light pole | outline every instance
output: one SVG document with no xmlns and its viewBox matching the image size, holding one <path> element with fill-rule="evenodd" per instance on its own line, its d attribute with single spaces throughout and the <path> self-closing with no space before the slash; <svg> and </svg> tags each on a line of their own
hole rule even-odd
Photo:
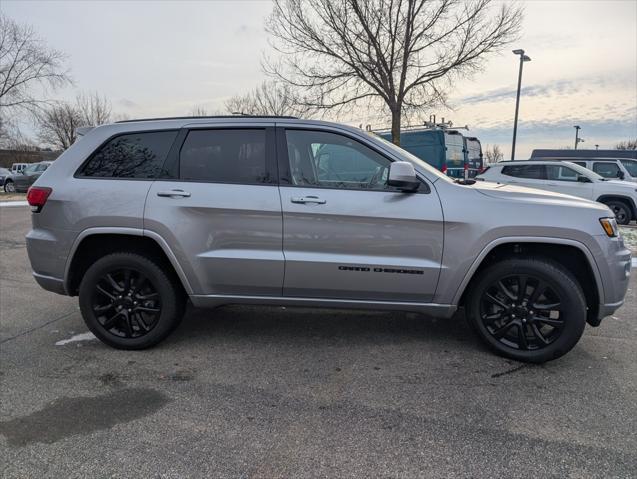
<svg viewBox="0 0 637 479">
<path fill-rule="evenodd" d="M 581 138 L 579 138 L 579 130 L 582 128 L 578 125 L 573 126 L 576 130 L 575 140 L 574 149 L 577 150 L 578 145 L 580 142 L 584 142 L 585 140 Z"/>
<path fill-rule="evenodd" d="M 519 108 L 520 95 L 522 74 L 523 68 L 523 63 L 532 60 L 529 56 L 525 55 L 525 51 L 522 49 L 513 50 L 513 54 L 519 55 L 520 59 L 517 91 L 515 113 L 513 135 L 511 155 L 511 160 L 515 160 L 515 148 L 516 144 L 517 128 Z"/>
</svg>

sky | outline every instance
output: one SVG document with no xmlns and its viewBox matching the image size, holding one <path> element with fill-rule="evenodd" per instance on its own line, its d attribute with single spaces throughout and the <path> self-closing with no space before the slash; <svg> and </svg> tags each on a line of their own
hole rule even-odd
<svg viewBox="0 0 637 479">
<path fill-rule="evenodd" d="M 175 116 L 188 114 L 194 107 L 201 106 L 211 112 L 223 110 L 223 103 L 234 95 L 246 93 L 266 78 L 261 68 L 261 57 L 272 54 L 263 22 L 272 9 L 270 1 L 198 1 L 194 2 L 52 1 L 1 0 L 0 11 L 19 22 L 31 24 L 50 46 L 66 53 L 74 85 L 56 93 L 58 99 L 72 99 L 79 92 L 96 91 L 110 99 L 115 113 L 133 117 Z M 574 125 L 581 126 L 580 136 L 586 140 L 578 148 L 612 148 L 617 142 L 637 137 L 637 0 L 529 0 L 520 2 L 526 10 L 521 38 L 500 54 L 489 57 L 482 72 L 456 84 L 449 93 L 451 109 L 425 110 L 421 116 L 424 121 L 432 114 L 453 121 L 454 125 L 468 125 L 470 134 L 481 139 L 483 145 L 499 144 L 508 159 L 510 152 L 519 62 L 512 49 L 523 47 L 532 60 L 524 64 L 516 158 L 528 158 L 533 148 L 573 148 L 575 134 Z M 340 120 L 356 125 L 374 122 L 364 110 Z"/>
</svg>

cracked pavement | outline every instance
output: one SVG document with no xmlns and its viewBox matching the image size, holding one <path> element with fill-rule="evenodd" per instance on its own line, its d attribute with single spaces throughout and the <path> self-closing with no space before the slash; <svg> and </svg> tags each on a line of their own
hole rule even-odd
<svg viewBox="0 0 637 479">
<path fill-rule="evenodd" d="M 117 351 L 85 336 L 57 347 L 54 343 L 87 332 L 74 299 L 42 291 L 32 279 L 23 240 L 30 223 L 28 207 L 0 208 L 0 461 L 3 477 L 374 477 L 632 477 L 637 469 L 637 312 L 636 281 L 633 275 L 625 306 L 598 328 L 587 327 L 581 342 L 565 357 L 544 365 L 526 365 L 494 356 L 475 339 L 460 314 L 451 320 L 437 320 L 411 313 L 255 307 L 225 307 L 213 311 L 189 309 L 181 326 L 164 342 L 148 352 Z"/>
</svg>

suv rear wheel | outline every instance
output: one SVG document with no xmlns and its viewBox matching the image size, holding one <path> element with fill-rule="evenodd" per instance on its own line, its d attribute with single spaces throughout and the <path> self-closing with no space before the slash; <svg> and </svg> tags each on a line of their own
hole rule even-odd
<svg viewBox="0 0 637 479">
<path fill-rule="evenodd" d="M 621 225 L 626 225 L 630 223 L 631 219 L 631 209 L 627 203 L 623 201 L 619 200 L 609 200 L 604 202 L 613 212 L 615 216 L 617 223 Z"/>
<path fill-rule="evenodd" d="M 89 329 L 103 342 L 118 349 L 144 349 L 155 345 L 165 338 L 179 323 L 182 317 L 185 303 L 185 298 L 179 286 L 161 267 L 147 257 L 132 253 L 114 253 L 99 259 L 87 270 L 82 280 L 79 291 L 79 300 L 81 312 Z"/>
<path fill-rule="evenodd" d="M 576 279 L 561 265 L 550 260 L 535 258 L 506 259 L 490 266 L 480 273 L 473 285 L 467 302 L 467 317 L 474 329 L 487 345 L 501 355 L 521 361 L 539 363 L 558 358 L 573 348 L 583 333 L 586 322 L 586 302 L 581 288 Z"/>
</svg>

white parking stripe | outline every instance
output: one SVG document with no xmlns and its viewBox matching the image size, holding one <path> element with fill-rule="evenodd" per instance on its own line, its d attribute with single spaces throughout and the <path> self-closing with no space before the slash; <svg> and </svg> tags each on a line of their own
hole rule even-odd
<svg viewBox="0 0 637 479">
<path fill-rule="evenodd" d="M 635 257 L 633 257 L 631 261 L 631 264 L 632 268 L 637 268 L 637 258 Z"/>
<path fill-rule="evenodd" d="M 0 202 L 0 207 L 4 207 L 21 206 L 28 206 L 28 202 L 26 201 L 3 201 L 5 202 Z"/>
</svg>

